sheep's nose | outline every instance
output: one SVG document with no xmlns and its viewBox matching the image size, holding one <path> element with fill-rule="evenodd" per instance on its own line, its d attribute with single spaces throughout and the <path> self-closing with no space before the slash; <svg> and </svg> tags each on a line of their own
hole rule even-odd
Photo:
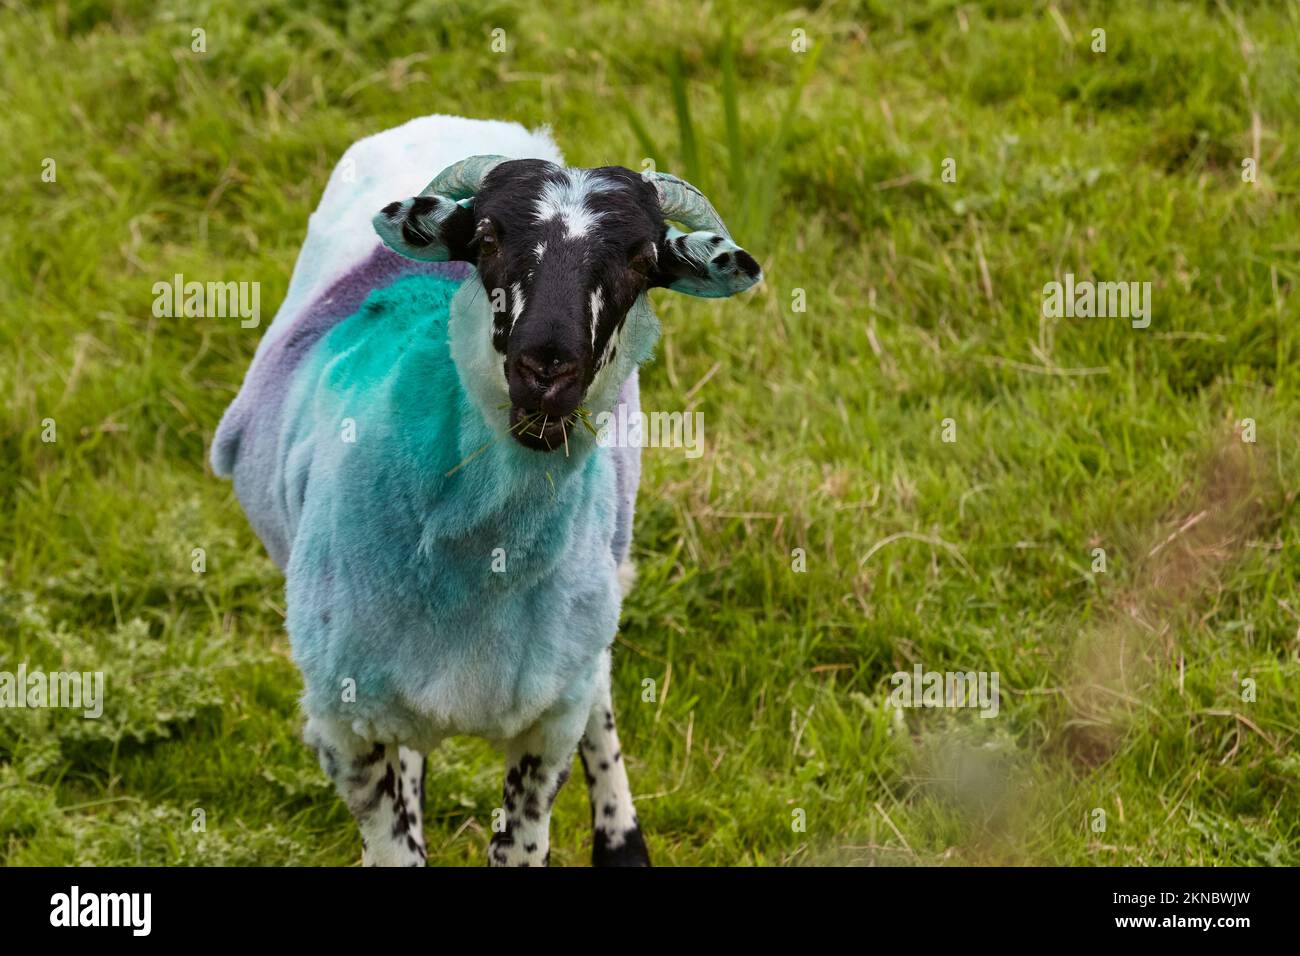
<svg viewBox="0 0 1300 956">
<path fill-rule="evenodd" d="M 557 383 L 569 378 L 575 378 L 577 374 L 577 363 L 554 358 L 545 359 L 523 353 L 518 360 L 518 366 L 530 384 L 540 389 L 544 389 L 552 383 Z"/>
<path fill-rule="evenodd" d="M 523 393 L 517 397 L 523 399 L 530 407 L 552 414 L 568 414 L 576 407 L 578 395 L 575 387 L 579 380 L 579 363 L 557 357 L 523 353 L 515 360 L 515 371 Z"/>
</svg>

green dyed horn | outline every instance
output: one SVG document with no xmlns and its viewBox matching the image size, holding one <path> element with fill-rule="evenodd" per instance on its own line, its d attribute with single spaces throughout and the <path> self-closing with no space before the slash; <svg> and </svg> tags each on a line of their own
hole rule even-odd
<svg viewBox="0 0 1300 956">
<path fill-rule="evenodd" d="M 715 232 L 729 239 L 730 233 L 721 218 L 707 198 L 698 189 L 688 182 L 670 174 L 658 172 L 644 174 L 655 187 L 661 211 L 666 219 L 682 223 L 692 230 L 706 230 Z"/>
<path fill-rule="evenodd" d="M 456 200 L 470 198 L 476 194 L 488 174 L 497 166 L 506 161 L 507 157 L 495 155 L 480 155 L 467 158 L 452 165 L 439 173 L 424 191 L 422 195 L 440 195 Z"/>
</svg>

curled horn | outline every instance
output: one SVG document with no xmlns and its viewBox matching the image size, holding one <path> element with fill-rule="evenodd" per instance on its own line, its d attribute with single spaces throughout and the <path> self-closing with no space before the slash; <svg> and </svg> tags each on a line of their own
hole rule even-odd
<svg viewBox="0 0 1300 956">
<path fill-rule="evenodd" d="M 468 199 L 476 194 L 487 176 L 494 168 L 508 159 L 498 155 L 479 155 L 462 160 L 448 167 L 438 174 L 421 195 L 441 195 L 455 200 Z"/>
<path fill-rule="evenodd" d="M 659 172 L 647 172 L 646 179 L 653 184 L 657 194 L 660 208 L 665 218 L 684 224 L 692 230 L 706 230 L 715 232 L 730 240 L 730 233 L 711 203 L 698 189 L 688 182 L 670 174 Z"/>
</svg>

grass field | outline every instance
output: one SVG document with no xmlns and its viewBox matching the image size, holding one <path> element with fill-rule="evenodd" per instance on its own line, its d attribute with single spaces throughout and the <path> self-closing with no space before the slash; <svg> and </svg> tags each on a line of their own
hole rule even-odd
<svg viewBox="0 0 1300 956">
<path fill-rule="evenodd" d="M 725 305 L 659 293 L 664 340 L 641 380 L 646 407 L 704 412 L 705 456 L 648 450 L 634 545 L 641 581 L 626 605 L 614 666 L 623 743 L 652 857 L 660 865 L 949 864 L 1300 864 L 1300 615 L 1297 280 L 1300 276 L 1300 8 L 1294 3 L 1202 3 L 830 2 L 811 8 L 650 0 L 631 4 L 367 1 L 344 13 L 327 1 L 5 3 L 0 19 L 0 151 L 8 171 L 1 210 L 0 667 L 107 672 L 106 712 L 98 721 L 54 710 L 0 710 L 0 861 L 22 864 L 357 864 L 357 831 L 300 738 L 299 681 L 283 629 L 283 583 L 205 452 L 262 333 L 231 319 L 154 318 L 152 284 L 173 277 L 260 282 L 264 328 L 283 295 L 309 215 L 340 153 L 356 138 L 432 111 L 548 124 L 573 165 L 642 164 L 647 130 L 662 170 L 685 165 L 671 76 L 679 63 L 694 122 L 697 173 L 721 212 L 746 209 L 737 237 L 766 267 L 766 285 Z M 501 760 L 485 743 L 458 739 L 431 757 L 426 812 L 431 864 L 482 864 Z M 1000 713 L 889 707 L 892 673 L 923 669 L 999 673 Z M 1043 287 L 1065 277 L 1152 283 L 1149 328 L 1118 318 L 1044 318 Z M 557 802 L 553 863 L 586 864 L 590 838 L 583 788 L 570 785 Z M 771 170 L 736 183 L 719 75 L 730 23 L 745 170 Z M 808 78 L 783 138 L 778 131 L 802 71 Z"/>
</svg>

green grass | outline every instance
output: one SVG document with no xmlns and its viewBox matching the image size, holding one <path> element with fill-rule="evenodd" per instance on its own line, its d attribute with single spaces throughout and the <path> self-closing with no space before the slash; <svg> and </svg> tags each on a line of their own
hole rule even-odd
<svg viewBox="0 0 1300 956">
<path fill-rule="evenodd" d="M 205 455 L 216 421 L 236 391 L 260 333 L 229 319 L 154 319 L 151 284 L 169 277 L 260 281 L 267 318 L 281 299 L 311 210 L 338 155 L 357 137 L 435 110 L 550 125 L 572 164 L 697 165 L 720 212 L 747 210 L 741 242 L 766 266 L 766 285 L 725 305 L 659 293 L 665 339 L 642 380 L 646 407 L 705 412 L 706 455 L 648 451 L 637 522 L 638 588 L 627 602 L 614 671 L 623 742 L 652 855 L 659 864 L 1300 864 L 1300 617 L 1297 278 L 1300 274 L 1300 12 L 1294 3 L 840 2 L 793 10 L 762 0 L 725 7 L 659 0 L 629 5 L 369 2 L 344 12 L 324 0 L 197 4 L 62 2 L 32 12 L 7 0 L 0 24 L 0 153 L 8 167 L 1 223 L 0 668 L 103 669 L 109 677 L 105 718 L 93 722 L 59 712 L 0 710 L 0 858 L 10 864 L 356 864 L 358 835 L 299 737 L 298 681 L 283 630 L 283 583 Z M 426 824 L 432 863 L 479 864 L 500 789 L 500 759 L 480 741 L 455 740 L 432 756 Z M 1041 287 L 1062 275 L 1153 282 L 1153 324 L 1142 332 L 1120 319 L 1042 319 Z M 888 708 L 891 673 L 923 667 L 999 672 L 1001 714 Z M 588 860 L 586 796 L 570 785 L 557 803 L 553 861 L 573 866 Z M 820 56 L 786 125 L 782 122 L 813 46 Z M 1258 157 L 1257 182 L 1242 182 L 1241 158 Z M 189 51 L 194 27 L 206 29 L 207 54 Z M 791 52 L 793 29 L 806 30 L 810 53 Z M 491 53 L 492 29 L 505 29 L 509 52 Z M 1107 52 L 1090 51 L 1092 28 L 1106 28 Z M 1256 444 L 1236 435 L 1243 418 L 1256 421 Z M 1107 550 L 1107 574 L 1090 571 L 1096 547 Z M 43 158 L 57 161 L 57 182 L 41 181 Z M 749 174 L 735 183 L 738 142 Z"/>
</svg>

